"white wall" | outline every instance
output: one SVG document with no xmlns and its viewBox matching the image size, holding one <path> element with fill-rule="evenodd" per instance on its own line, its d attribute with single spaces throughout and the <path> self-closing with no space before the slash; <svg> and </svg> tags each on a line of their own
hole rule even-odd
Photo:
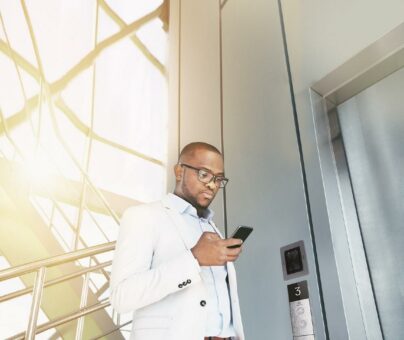
<svg viewBox="0 0 404 340">
<path fill-rule="evenodd" d="M 168 191 L 172 191 L 175 183 L 172 168 L 177 161 L 179 149 L 191 142 L 200 141 L 212 144 L 220 150 L 221 146 L 220 86 L 219 15 L 218 1 L 213 0 L 198 1 L 194 0 L 171 0 L 170 5 L 170 18 L 169 85 L 170 103 L 169 142 Z M 212 206 L 216 214 L 215 222 L 224 233 L 223 194 L 219 192 Z"/>
<path fill-rule="evenodd" d="M 341 0 L 337 1 L 333 0 L 283 0 L 282 5 L 285 23 L 288 47 L 293 79 L 293 83 L 296 93 L 306 92 L 309 87 L 353 56 L 403 22 L 404 4 L 403 0 L 389 0 L 385 1 L 375 0 Z"/>
</svg>

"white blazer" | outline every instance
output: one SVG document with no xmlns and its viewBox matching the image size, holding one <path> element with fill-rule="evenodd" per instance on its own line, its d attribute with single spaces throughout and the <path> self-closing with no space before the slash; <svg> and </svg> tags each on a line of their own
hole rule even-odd
<svg viewBox="0 0 404 340">
<path fill-rule="evenodd" d="M 206 289 L 200 275 L 200 267 L 190 250 L 193 245 L 188 238 L 187 225 L 180 213 L 170 206 L 169 200 L 163 199 L 162 201 L 128 208 L 122 217 L 120 231 L 115 250 L 110 284 L 111 292 L 110 300 L 113 308 L 119 313 L 134 311 L 131 340 L 204 340 L 207 315 L 205 305 L 209 303 Z M 243 328 L 241 318 L 237 290 L 236 275 L 233 263 L 228 262 L 227 267 L 231 301 L 233 326 L 236 333 L 234 340 L 244 340 Z"/>
</svg>

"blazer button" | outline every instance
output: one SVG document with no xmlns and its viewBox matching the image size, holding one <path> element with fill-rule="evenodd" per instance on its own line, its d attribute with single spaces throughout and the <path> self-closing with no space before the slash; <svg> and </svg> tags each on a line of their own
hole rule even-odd
<svg viewBox="0 0 404 340">
<path fill-rule="evenodd" d="M 179 283 L 178 288 L 182 288 L 183 286 L 184 285 L 180 284 Z"/>
<path fill-rule="evenodd" d="M 191 282 L 191 280 L 189 278 L 186 282 L 188 283 L 186 284 L 190 284 Z"/>
<path fill-rule="evenodd" d="M 203 308 L 206 304 L 206 301 L 205 300 L 201 300 L 200 303 L 200 304 Z"/>
</svg>

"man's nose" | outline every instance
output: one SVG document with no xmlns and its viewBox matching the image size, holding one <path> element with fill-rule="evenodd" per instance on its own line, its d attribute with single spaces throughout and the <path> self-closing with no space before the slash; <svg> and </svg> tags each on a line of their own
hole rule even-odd
<svg viewBox="0 0 404 340">
<path fill-rule="evenodd" d="M 209 183 L 205 184 L 212 190 L 215 190 L 217 186 L 215 181 L 212 179 Z"/>
</svg>

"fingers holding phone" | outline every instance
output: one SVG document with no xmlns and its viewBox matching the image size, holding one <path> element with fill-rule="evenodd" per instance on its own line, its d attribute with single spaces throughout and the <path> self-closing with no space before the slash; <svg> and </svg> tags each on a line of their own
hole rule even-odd
<svg viewBox="0 0 404 340">
<path fill-rule="evenodd" d="M 208 232 L 204 232 L 196 244 L 191 250 L 191 251 L 194 256 L 198 261 L 201 266 L 214 266 L 223 265 L 229 261 L 235 261 L 241 251 L 241 248 L 237 249 L 230 249 L 229 246 L 236 246 L 240 247 L 242 241 L 239 239 L 221 239 L 216 233 Z"/>
<path fill-rule="evenodd" d="M 230 243 L 230 247 L 229 245 L 226 246 L 227 250 L 226 254 L 227 262 L 233 262 L 237 260 L 240 255 L 242 251 L 242 240 L 238 239 L 230 238 L 231 239 L 227 239 L 227 241 L 233 241 Z"/>
<path fill-rule="evenodd" d="M 225 239 L 221 239 L 216 233 L 208 232 L 203 233 L 195 246 L 190 250 L 201 266 L 214 266 L 223 265 L 229 262 L 235 262 L 242 251 L 242 244 L 253 230 L 253 228 L 244 226 L 239 226 L 231 238 Z"/>
</svg>

